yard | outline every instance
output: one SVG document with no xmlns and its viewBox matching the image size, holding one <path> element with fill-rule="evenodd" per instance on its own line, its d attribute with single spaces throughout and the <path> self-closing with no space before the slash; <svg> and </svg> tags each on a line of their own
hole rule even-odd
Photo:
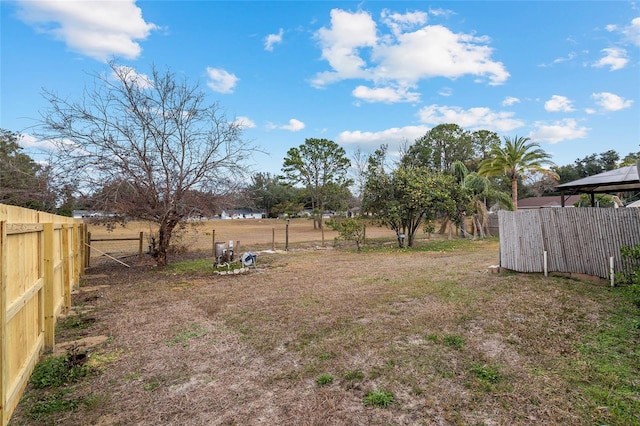
<svg viewBox="0 0 640 426">
<path fill-rule="evenodd" d="M 640 315 L 621 289 L 611 289 L 604 283 L 508 273 L 490 274 L 487 267 L 498 262 L 498 240 L 420 239 L 416 249 L 398 251 L 388 230 L 373 227 L 367 231 L 374 243 L 360 254 L 344 242 L 334 248 L 333 233 L 326 231 L 324 248 L 309 221 L 293 221 L 289 252 L 284 252 L 284 223 L 229 221 L 215 224 L 216 240 L 240 240 L 241 249 L 258 252 L 257 267 L 245 274 L 221 276 L 211 273 L 211 225 L 184 239 L 190 249 L 164 271 L 156 271 L 149 262 L 137 263 L 134 256 L 122 260 L 134 264 L 130 269 L 103 258 L 94 260 L 80 291 L 72 297 L 76 315 L 59 321 L 57 342 L 102 335 L 107 340 L 90 350 L 85 377 L 69 377 L 66 384 L 38 389 L 30 383 L 10 425 L 527 425 L 531 424 L 622 425 L 640 424 Z M 277 251 L 270 251 L 272 232 L 277 234 Z"/>
</svg>

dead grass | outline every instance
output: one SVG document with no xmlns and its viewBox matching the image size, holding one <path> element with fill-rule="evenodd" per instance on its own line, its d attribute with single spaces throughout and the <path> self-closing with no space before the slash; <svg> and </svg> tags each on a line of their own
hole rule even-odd
<svg viewBox="0 0 640 426">
<path fill-rule="evenodd" d="M 244 250 L 245 243 L 253 249 L 269 249 L 284 250 L 286 245 L 287 221 L 279 219 L 243 219 L 239 220 L 216 220 L 188 223 L 174 232 L 173 243 L 179 249 L 186 248 L 190 251 L 213 251 L 213 240 L 225 242 L 232 241 L 240 243 L 240 250 Z M 150 243 L 150 238 L 158 228 L 153 224 L 142 222 L 129 222 L 124 226 L 119 225 L 109 231 L 105 226 L 90 223 L 89 228 L 93 239 L 124 238 L 138 238 L 140 232 L 144 232 L 143 243 L 143 251 L 147 250 Z M 314 247 L 322 244 L 322 231 L 313 228 L 313 221 L 305 219 L 292 219 L 289 223 L 289 249 Z M 115 256 L 122 256 L 137 253 L 138 249 L 138 241 L 95 241 L 91 244 L 97 249 Z M 372 239 L 393 237 L 393 232 L 386 228 L 371 224 L 367 228 L 367 238 Z M 325 245 L 333 245 L 338 233 L 325 226 L 324 235 Z M 92 252 L 92 258 L 99 258 L 103 256 L 97 250 Z M 426 238 L 422 233 L 418 238 Z M 341 245 L 349 245 L 343 241 Z"/>
<path fill-rule="evenodd" d="M 91 273 L 107 275 L 90 280 L 96 297 L 86 302 L 77 294 L 73 304 L 93 308 L 86 315 L 96 319 L 81 331 L 112 336 L 95 353 L 110 360 L 101 375 L 90 377 L 69 388 L 70 395 L 92 396 L 94 402 L 37 423 L 29 415 L 30 388 L 11 424 L 108 425 L 280 425 L 442 425 L 617 424 L 610 407 L 594 405 L 571 378 L 581 373 L 580 362 L 587 362 L 577 348 L 594 329 L 606 327 L 611 308 L 622 302 L 604 285 L 535 275 L 489 274 L 486 266 L 497 263 L 498 244 L 492 240 L 452 244 L 448 251 L 400 251 L 390 247 L 361 253 L 330 248 L 258 254 L 258 266 L 247 275 L 219 276 L 177 268 L 159 273 L 146 265 L 129 269 L 104 263 Z M 391 392 L 396 400 L 384 409 L 362 402 L 370 391 Z M 233 228 L 219 232 L 225 238 L 252 240 Z M 325 374 L 334 381 L 319 387 L 316 380 Z M 319 246 L 317 239 L 306 246 Z"/>
</svg>

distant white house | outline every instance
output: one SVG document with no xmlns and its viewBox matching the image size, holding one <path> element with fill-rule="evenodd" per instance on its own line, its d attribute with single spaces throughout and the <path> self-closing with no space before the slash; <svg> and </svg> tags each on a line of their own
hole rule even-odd
<svg viewBox="0 0 640 426">
<path fill-rule="evenodd" d="M 105 213 L 100 211 L 82 210 L 73 210 L 72 215 L 74 219 L 92 218 L 111 217 L 115 215 L 113 214 Z"/>
<path fill-rule="evenodd" d="M 266 213 L 261 211 L 254 211 L 250 209 L 237 209 L 235 210 L 229 210 L 228 212 L 224 210 L 221 212 L 220 217 L 222 219 L 261 219 L 266 218 Z"/>
</svg>

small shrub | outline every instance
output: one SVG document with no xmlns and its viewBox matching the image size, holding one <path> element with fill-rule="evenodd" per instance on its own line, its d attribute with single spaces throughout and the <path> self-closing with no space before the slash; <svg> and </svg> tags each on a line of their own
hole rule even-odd
<svg viewBox="0 0 640 426">
<path fill-rule="evenodd" d="M 72 412 L 77 410 L 83 402 L 82 398 L 68 399 L 65 392 L 55 392 L 55 393 L 33 402 L 29 409 L 28 414 L 29 417 L 34 420 L 44 420 L 49 414 L 72 411 Z"/>
<path fill-rule="evenodd" d="M 632 247 L 623 246 L 620 250 L 621 257 L 627 269 L 626 273 L 620 273 L 616 274 L 616 281 L 628 285 L 624 287 L 624 291 L 631 302 L 638 308 L 640 308 L 640 243 Z"/>
<path fill-rule="evenodd" d="M 364 374 L 359 370 L 351 370 L 353 371 L 348 371 L 343 375 L 344 380 L 349 381 L 356 381 L 364 379 Z"/>
<path fill-rule="evenodd" d="M 439 339 L 438 335 L 436 334 L 429 334 L 425 336 L 425 339 L 429 341 L 434 343 L 438 343 Z"/>
<path fill-rule="evenodd" d="M 474 364 L 471 369 L 475 376 L 477 378 L 482 381 L 493 384 L 497 383 L 500 379 L 500 375 L 497 369 L 494 368 L 485 364 L 482 365 L 478 364 Z"/>
<path fill-rule="evenodd" d="M 337 356 L 336 355 L 334 352 L 330 352 L 326 353 L 323 353 L 318 356 L 319 359 L 324 361 L 328 360 L 333 359 Z"/>
<path fill-rule="evenodd" d="M 340 234 L 336 239 L 342 239 L 346 241 L 351 241 L 355 243 L 358 252 L 360 252 L 362 246 L 365 242 L 366 228 L 364 223 L 361 219 L 355 218 L 347 218 L 345 219 L 327 221 L 329 222 L 325 223 Z"/>
<path fill-rule="evenodd" d="M 333 383 L 334 379 L 331 375 L 327 374 L 323 374 L 316 378 L 316 384 L 319 386 L 325 386 L 330 384 Z"/>
<path fill-rule="evenodd" d="M 444 344 L 455 349 L 459 350 L 463 348 L 465 344 L 465 340 L 462 336 L 454 335 L 444 335 L 443 340 Z"/>
<path fill-rule="evenodd" d="M 181 331 L 168 342 L 168 346 L 172 346 L 181 342 L 183 347 L 187 347 L 187 341 L 191 339 L 199 338 L 204 336 L 209 333 L 205 328 L 195 323 Z"/>
<path fill-rule="evenodd" d="M 152 391 L 160 387 L 160 383 L 159 381 L 154 379 L 150 382 L 146 384 L 145 383 L 144 390 L 147 391 Z"/>
<path fill-rule="evenodd" d="M 91 368 L 85 364 L 86 356 L 82 357 L 76 351 L 58 356 L 50 356 L 44 359 L 39 363 L 35 367 L 30 380 L 34 387 L 40 389 L 50 387 L 60 387 L 68 383 L 74 382 L 87 375 L 91 372 Z"/>
<path fill-rule="evenodd" d="M 82 315 L 75 315 L 64 318 L 58 321 L 57 327 L 61 330 L 79 330 L 88 328 L 95 322 L 95 318 L 86 318 Z"/>
<path fill-rule="evenodd" d="M 395 402 L 395 398 L 393 393 L 389 391 L 369 391 L 363 400 L 364 406 L 372 406 L 382 408 L 386 408 Z"/>
</svg>

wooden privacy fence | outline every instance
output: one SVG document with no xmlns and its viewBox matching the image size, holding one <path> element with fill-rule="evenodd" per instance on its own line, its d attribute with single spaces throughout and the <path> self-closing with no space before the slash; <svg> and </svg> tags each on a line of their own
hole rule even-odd
<svg viewBox="0 0 640 426">
<path fill-rule="evenodd" d="M 65 217 L 0 204 L 0 358 L 0 416 L 2 426 L 7 424 L 22 394 L 33 369 L 43 351 L 53 349 L 56 320 L 62 311 L 70 307 L 72 289 L 78 286 L 84 261 L 83 238 L 85 234 L 84 226 L 80 221 Z"/>
<path fill-rule="evenodd" d="M 613 257 L 613 268 L 616 273 L 629 269 L 630 265 L 621 258 L 620 248 L 624 246 L 630 247 L 640 243 L 640 208 L 549 208 L 545 209 L 512 212 L 504 211 L 499 212 L 500 254 L 500 266 L 507 269 L 522 272 L 545 272 L 545 259 L 548 272 L 576 273 L 606 278 L 610 277 L 610 261 Z"/>
</svg>

